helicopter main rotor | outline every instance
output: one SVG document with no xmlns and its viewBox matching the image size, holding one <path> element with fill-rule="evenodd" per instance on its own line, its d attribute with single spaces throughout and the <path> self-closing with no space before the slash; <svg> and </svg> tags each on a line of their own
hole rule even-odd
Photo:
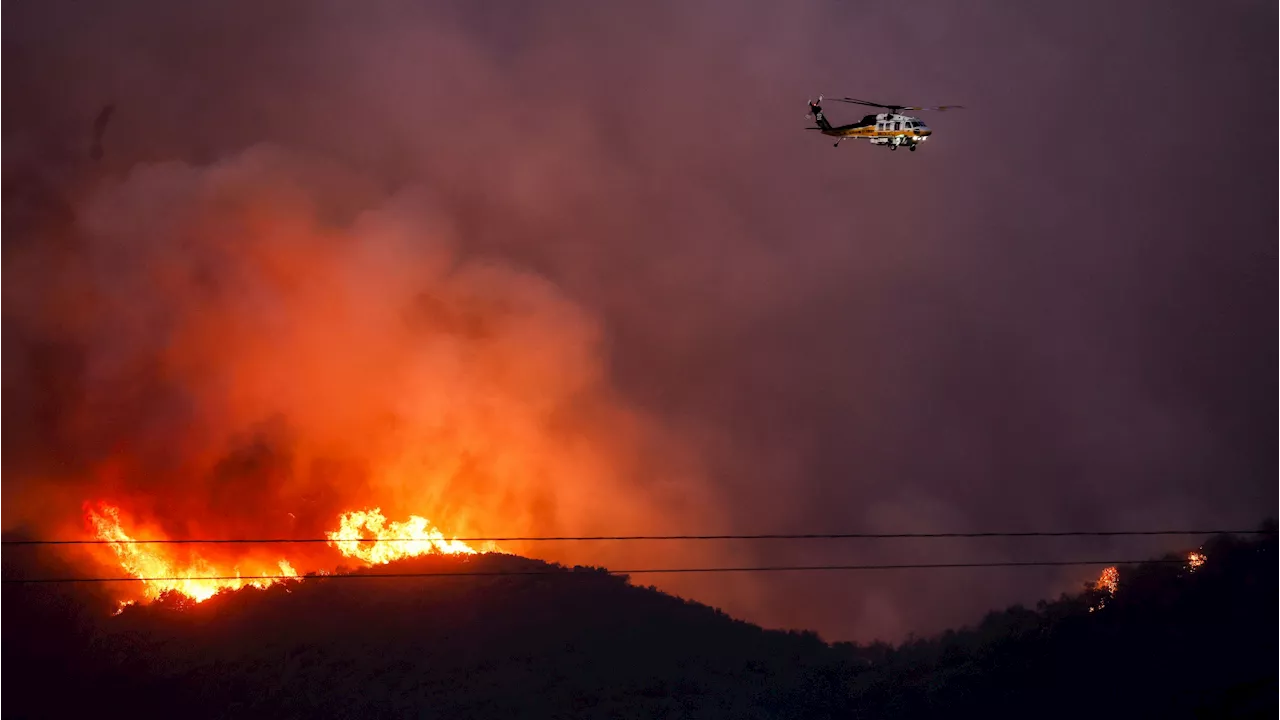
<svg viewBox="0 0 1280 720">
<path fill-rule="evenodd" d="M 908 106 L 881 104 L 869 101 L 852 98 L 832 98 L 836 101 L 885 109 L 894 114 L 901 114 L 902 110 L 913 111 L 922 110 L 941 111 L 945 111 L 953 109 L 962 109 L 965 107 L 960 105 L 920 106 Z"/>
</svg>

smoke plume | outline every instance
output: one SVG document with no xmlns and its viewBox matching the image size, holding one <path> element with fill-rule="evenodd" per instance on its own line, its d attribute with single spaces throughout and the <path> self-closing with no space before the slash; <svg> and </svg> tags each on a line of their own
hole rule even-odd
<svg viewBox="0 0 1280 720">
<path fill-rule="evenodd" d="M 133 2 L 11 2 L 4 27 L 4 528 L 47 537 L 82 535 L 82 502 L 117 502 L 138 535 L 317 536 L 344 510 L 378 505 L 390 519 L 422 514 L 448 535 L 1099 529 L 1252 524 L 1260 507 L 1275 507 L 1273 372 L 1274 204 L 1275 105 L 1256 89 L 1275 87 L 1273 4 L 1230 2 L 1149 10 L 1098 3 L 1008 5 L 990 13 L 949 3 L 543 3 Z M 662 578 L 664 585 L 770 625 L 817 628 L 826 638 L 893 638 L 975 620 L 986 608 L 1070 590 L 1097 575 L 1091 570 Z M 510 549 L 552 559 L 625 565 L 893 563 L 1134 556 L 1175 547 L 1117 540 L 1086 543 L 837 543 L 536 546 Z M 968 110 L 932 117 L 929 146 L 910 154 L 831 145 L 804 131 L 803 101 L 822 92 L 904 104 L 962 103 Z M 1187 107 L 1226 108 L 1262 129 L 1246 141 L 1210 142 L 1188 130 Z M 833 123 L 858 119 L 832 106 Z"/>
<path fill-rule="evenodd" d="M 448 532 L 463 535 L 601 535 L 675 528 L 692 517 L 715 524 L 715 506 L 680 445 L 619 400 L 608 386 L 598 323 L 545 279 L 496 260 L 459 257 L 449 219 L 427 189 L 411 188 L 380 198 L 333 167 L 305 161 L 276 148 L 255 147 L 206 167 L 174 162 L 137 165 L 120 179 L 103 181 L 79 204 L 64 271 L 77 279 L 59 293 L 38 282 L 6 282 L 6 310 L 56 306 L 28 331 L 54 335 L 60 365 L 75 369 L 54 383 L 63 390 L 32 448 L 17 448 L 18 477 L 6 484 L 6 524 L 54 531 L 78 498 L 111 501 L 172 537 L 321 537 L 343 511 L 377 505 L 390 518 L 422 513 Z"/>
</svg>

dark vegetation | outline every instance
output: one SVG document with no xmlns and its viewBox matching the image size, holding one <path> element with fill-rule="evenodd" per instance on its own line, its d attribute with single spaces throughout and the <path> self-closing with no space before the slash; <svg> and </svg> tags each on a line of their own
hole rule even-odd
<svg viewBox="0 0 1280 720">
<path fill-rule="evenodd" d="M 555 717 L 900 718 L 934 717 L 1069 718 L 1220 718 L 1277 716 L 1277 570 L 1275 532 L 1258 538 L 1217 537 L 1203 546 L 1209 562 L 1194 572 L 1176 561 L 1123 569 L 1115 598 L 1096 590 L 990 614 L 976 626 L 894 646 L 827 645 L 812 633 L 769 631 L 590 568 L 562 569 L 518 557 L 426 558 L 395 565 L 395 572 L 462 570 L 553 570 L 555 575 L 408 579 L 328 579 L 227 594 L 190 607 L 174 598 L 109 617 L 103 586 L 5 585 L 3 601 L 3 717 L 69 717 L 476 718 Z M 16 556 L 29 547 L 6 550 L 5 577 L 24 571 Z M 65 572 L 43 560 L 40 575 Z"/>
</svg>

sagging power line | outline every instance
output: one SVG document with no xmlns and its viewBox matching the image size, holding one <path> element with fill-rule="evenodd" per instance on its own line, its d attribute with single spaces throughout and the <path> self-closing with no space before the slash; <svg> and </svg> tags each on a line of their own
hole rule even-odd
<svg viewBox="0 0 1280 720">
<path fill-rule="evenodd" d="M 826 565 L 814 566 L 792 565 L 745 567 L 661 568 L 614 570 L 600 568 L 552 568 L 545 570 L 375 573 L 363 572 L 340 574 L 313 574 L 298 576 L 261 575 L 169 577 L 108 577 L 3 579 L 3 584 L 50 584 L 73 583 L 222 581 L 276 581 L 354 579 L 389 579 L 520 576 L 577 577 L 602 574 L 616 575 L 793 572 L 926 570 L 1084 566 L 1115 566 L 1154 563 L 1186 563 L 1185 559 L 1168 559 L 1120 560 L 1016 561 L 860 565 Z"/>
<path fill-rule="evenodd" d="M 350 542 L 367 543 L 434 543 L 442 540 L 471 543 L 492 542 L 593 542 L 616 541 L 718 541 L 785 540 L 892 539 L 1034 538 L 1154 536 L 1248 535 L 1268 534 L 1273 531 L 1254 529 L 1245 530 L 1207 529 L 1201 530 L 1050 531 L 976 532 L 904 533 L 810 533 L 788 534 L 711 534 L 591 536 L 512 536 L 436 538 L 300 538 L 235 538 L 107 540 L 103 539 L 3 540 L 0 545 L 11 546 L 166 544 L 302 544 Z"/>
</svg>

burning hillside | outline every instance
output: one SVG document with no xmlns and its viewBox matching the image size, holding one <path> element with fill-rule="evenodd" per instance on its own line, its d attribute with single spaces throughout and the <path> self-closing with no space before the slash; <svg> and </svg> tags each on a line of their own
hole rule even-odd
<svg viewBox="0 0 1280 720">
<path fill-rule="evenodd" d="M 940 709 L 965 717 L 1043 717 L 1087 717 L 1102 694 L 1109 708 L 1134 717 L 1275 717 L 1275 639 L 1266 631 L 1275 607 L 1275 537 L 1251 539 L 1216 537 L 1199 556 L 1214 558 L 1192 574 L 1163 558 L 1123 569 L 1126 578 L 1147 578 L 1124 587 L 1103 613 L 1080 601 L 1103 589 L 990 612 L 979 623 L 899 644 L 823 643 L 815 633 L 768 631 L 698 603 L 679 600 L 596 568 L 567 568 L 516 556 L 424 554 L 395 563 L 393 580 L 374 581 L 382 567 L 356 570 L 344 580 L 308 580 L 188 602 L 178 595 L 119 614 L 79 614 L 57 597 L 86 587 L 13 584 L 4 585 L 5 655 L 22 661 L 7 664 L 5 717 L 52 718 L 92 716 L 106 697 L 145 698 L 135 716 L 161 715 L 179 706 L 188 717 L 654 717 L 670 715 L 673 706 L 695 717 L 937 717 Z M 71 692 L 47 692 L 49 676 Z"/>
<path fill-rule="evenodd" d="M 1109 566 L 1102 571 L 1096 581 L 1087 585 L 1091 589 L 1097 593 L 1097 604 L 1090 608 L 1090 613 L 1099 610 L 1106 606 L 1108 600 L 1115 597 L 1120 587 L 1120 573 L 1117 567 Z M 1208 559 L 1206 554 L 1198 550 L 1190 551 L 1185 554 L 1182 566 L 1188 573 L 1194 573 L 1205 565 Z"/>
<path fill-rule="evenodd" d="M 281 558 L 272 565 L 257 561 L 238 562 L 230 568 L 209 562 L 195 550 L 174 551 L 185 546 L 165 538 L 139 539 L 131 536 L 123 526 L 118 508 L 101 502 L 97 507 L 85 507 L 86 522 L 92 532 L 112 550 L 124 572 L 140 580 L 145 600 L 154 600 L 168 592 L 177 592 L 195 602 L 203 602 L 222 590 L 236 590 L 247 586 L 263 588 L 283 580 L 299 578 L 288 556 L 289 543 L 279 543 Z M 474 555 L 478 551 L 455 539 L 448 539 L 425 518 L 414 516 L 403 522 L 387 521 L 378 508 L 345 513 L 339 519 L 339 528 L 326 534 L 328 544 L 345 558 L 353 558 L 369 565 L 387 564 L 397 560 L 429 554 L 452 555 Z M 486 551 L 499 551 L 495 544 L 487 543 Z M 327 572 L 325 568 L 306 568 L 310 571 Z"/>
<path fill-rule="evenodd" d="M 178 592 L 197 602 L 205 601 L 222 589 L 238 589 L 247 585 L 264 587 L 273 582 L 266 577 L 296 577 L 297 573 L 286 560 L 280 559 L 274 568 L 250 570 L 251 579 L 241 579 L 241 568 L 236 566 L 233 575 L 194 554 L 184 561 L 176 559 L 162 545 L 142 544 L 128 534 L 121 525 L 118 508 L 101 504 L 98 509 L 87 508 L 86 519 L 100 540 L 106 541 L 119 560 L 121 567 L 132 576 L 143 580 L 144 594 L 148 599 L 155 599 L 165 592 Z"/>
<path fill-rule="evenodd" d="M 600 534 L 716 527 L 718 520 L 685 446 L 623 403 L 608 385 L 599 330 L 593 319 L 540 276 L 464 253 L 446 215 L 425 190 L 405 190 L 388 197 L 349 173 L 264 147 L 204 168 L 169 162 L 140 166 L 71 197 L 75 219 L 69 227 L 30 222 L 6 246 L 5 300 L 7 409 L 24 436 L 6 444 L 5 526 L 51 537 L 88 536 L 113 542 L 98 559 L 138 577 L 167 578 L 146 584 L 146 598 L 174 589 L 200 601 L 216 592 L 331 567 L 344 559 L 376 564 L 419 553 L 483 553 L 450 539 L 455 536 Z M 566 557 L 580 549 L 545 545 L 529 550 L 545 558 L 632 564 L 689 559 L 688 548 L 581 548 L 592 556 Z M 128 540 L 265 538 L 327 539 L 310 545 L 140 544 Z"/>
</svg>

